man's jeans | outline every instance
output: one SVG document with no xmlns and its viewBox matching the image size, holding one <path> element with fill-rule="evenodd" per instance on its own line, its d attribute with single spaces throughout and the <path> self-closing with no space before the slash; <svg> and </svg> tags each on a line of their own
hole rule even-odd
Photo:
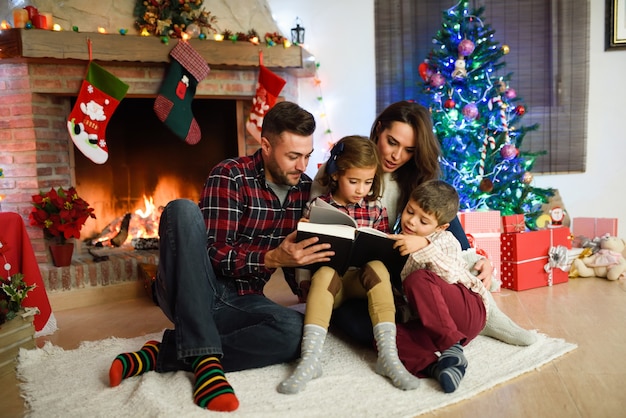
<svg viewBox="0 0 626 418">
<path fill-rule="evenodd" d="M 191 371 L 191 363 L 196 356 L 213 354 L 219 357 L 226 372 L 260 367 L 294 360 L 298 358 L 303 325 L 303 316 L 294 310 L 278 305 L 262 295 L 238 295 L 233 278 L 217 278 L 208 256 L 206 227 L 198 205 L 189 200 L 179 199 L 169 203 L 162 214 L 159 227 L 160 241 L 160 257 L 155 289 L 159 305 L 165 314 L 175 324 L 175 329 L 165 331 L 157 360 L 156 371 L 161 372 L 180 370 Z"/>
</svg>

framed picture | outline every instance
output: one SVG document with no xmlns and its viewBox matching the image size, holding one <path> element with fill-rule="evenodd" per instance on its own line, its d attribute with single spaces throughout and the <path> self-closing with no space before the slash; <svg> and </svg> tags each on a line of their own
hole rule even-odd
<svg viewBox="0 0 626 418">
<path fill-rule="evenodd" d="M 626 49 L 626 0 L 606 0 L 606 39 L 605 50 L 609 50 L 621 48 Z"/>
</svg>

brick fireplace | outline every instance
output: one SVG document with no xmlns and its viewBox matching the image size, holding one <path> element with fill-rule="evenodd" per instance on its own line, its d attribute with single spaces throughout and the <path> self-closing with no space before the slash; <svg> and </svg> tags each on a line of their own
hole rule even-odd
<svg viewBox="0 0 626 418">
<path fill-rule="evenodd" d="M 52 187 L 76 185 L 75 156 L 76 150 L 67 132 L 66 121 L 85 74 L 87 61 L 72 57 L 72 45 L 80 45 L 86 35 L 65 33 L 56 43 L 49 38 L 56 33 L 48 32 L 42 38 L 39 30 L 24 31 L 13 29 L 9 38 L 21 37 L 15 50 L 5 34 L 0 34 L 0 163 L 4 175 L 0 180 L 0 195 L 4 196 L 1 210 L 17 212 L 28 222 L 32 195 Z M 122 48 L 116 44 L 122 37 L 102 37 L 98 34 L 88 34 L 98 41 L 99 49 L 94 48 L 94 60 L 130 86 L 126 98 L 155 98 L 162 81 L 168 60 L 167 52 L 172 48 L 152 40 L 132 39 Z M 261 46 L 239 45 L 235 54 L 245 56 L 243 64 L 237 65 L 235 56 L 231 64 L 222 49 L 233 49 L 229 44 L 219 45 L 213 41 L 203 41 L 207 46 L 198 44 L 198 50 L 205 56 L 202 48 L 211 48 L 211 52 L 219 51 L 221 61 L 214 63 L 207 59 L 212 72 L 199 84 L 195 98 L 199 100 L 210 98 L 236 100 L 238 154 L 248 154 L 257 148 L 256 142 L 247 134 L 244 124 L 256 86 L 257 76 L 256 66 L 250 64 L 250 55 L 256 57 Z M 55 268 L 50 263 L 42 230 L 28 226 L 28 231 L 48 290 L 60 290 L 105 285 L 120 281 L 137 279 L 137 263 L 156 262 L 156 253 L 147 251 L 127 252 L 102 263 L 94 263 L 90 258 L 76 253 L 71 267 Z M 279 66 L 273 70 L 288 81 L 281 95 L 288 100 L 297 100 L 297 74 Z M 141 50 L 142 61 L 131 61 L 132 49 Z M 149 58 L 151 49 L 156 49 L 159 59 Z M 38 41 L 49 47 L 43 49 Z M 131 42 L 145 42 L 137 46 Z M 115 50 L 120 51 L 119 56 L 114 55 Z M 109 38 L 114 42 L 108 47 Z"/>
</svg>

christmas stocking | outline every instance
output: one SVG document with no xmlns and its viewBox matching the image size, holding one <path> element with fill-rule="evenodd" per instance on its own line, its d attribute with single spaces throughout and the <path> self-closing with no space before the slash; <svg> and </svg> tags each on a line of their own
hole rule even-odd
<svg viewBox="0 0 626 418">
<path fill-rule="evenodd" d="M 261 141 L 261 132 L 263 120 L 265 113 L 274 106 L 278 95 L 287 82 L 279 76 L 268 69 L 260 62 L 260 69 L 255 97 L 253 99 L 252 109 L 247 122 L 246 127 L 249 133 L 260 143 Z"/>
<path fill-rule="evenodd" d="M 67 127 L 73 142 L 82 153 L 97 164 L 102 164 L 108 160 L 108 150 L 105 137 L 106 126 L 110 118 L 128 90 L 129 86 L 94 62 L 90 62 L 88 68 L 86 79 L 83 82 L 76 102 L 67 122 Z"/>
<path fill-rule="evenodd" d="M 186 42 L 180 40 L 170 53 L 172 60 L 164 80 L 154 104 L 154 110 L 158 118 L 179 138 L 192 145 L 198 143 L 201 138 L 200 128 L 191 111 L 191 103 L 195 94 L 197 85 L 208 75 L 210 68 L 200 54 Z"/>
</svg>

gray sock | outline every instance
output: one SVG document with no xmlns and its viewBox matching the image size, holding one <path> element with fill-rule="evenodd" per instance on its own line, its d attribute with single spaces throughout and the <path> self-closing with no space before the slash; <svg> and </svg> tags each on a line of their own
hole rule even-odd
<svg viewBox="0 0 626 418">
<path fill-rule="evenodd" d="M 389 378 L 395 387 L 404 390 L 412 390 L 418 388 L 420 383 L 419 379 L 415 376 L 408 372 L 400 360 L 398 355 L 396 341 L 396 327 L 395 323 L 387 322 L 383 322 L 374 326 L 374 334 L 376 341 L 378 353 L 378 357 L 376 367 L 376 373 Z"/>
<path fill-rule="evenodd" d="M 309 324 L 304 325 L 301 353 L 301 358 L 296 368 L 290 377 L 281 382 L 277 388 L 277 391 L 284 394 L 295 394 L 303 390 L 309 381 L 322 375 L 322 369 L 319 361 L 327 332 L 327 330 L 317 325 Z"/>
<path fill-rule="evenodd" d="M 490 302 L 489 311 L 485 327 L 480 333 L 480 335 L 488 336 L 502 341 L 512 345 L 525 346 L 531 345 L 537 341 L 537 336 L 535 332 L 527 330 L 521 327 L 514 322 L 499 309 L 490 293 L 488 293 Z"/>
</svg>

